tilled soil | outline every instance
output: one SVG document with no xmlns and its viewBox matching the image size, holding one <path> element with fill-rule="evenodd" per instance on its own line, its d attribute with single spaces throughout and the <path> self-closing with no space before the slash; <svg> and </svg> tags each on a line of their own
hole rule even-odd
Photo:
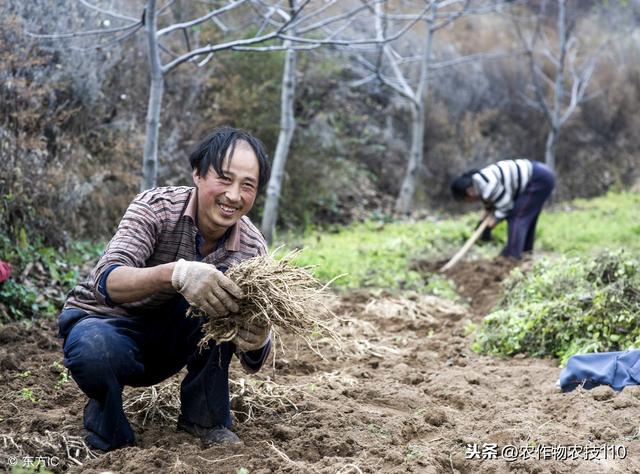
<svg viewBox="0 0 640 474">
<path fill-rule="evenodd" d="M 640 472 L 640 388 L 631 386 L 618 394 L 606 387 L 561 394 L 553 387 L 560 371 L 556 361 L 521 357 L 503 359 L 473 354 L 465 328 L 470 321 L 478 321 L 500 295 L 500 282 L 513 264 L 500 261 L 463 262 L 449 273 L 470 304 L 462 305 L 428 296 L 407 294 L 403 300 L 386 293 L 357 292 L 340 297 L 335 311 L 344 318 L 338 330 L 346 337 L 341 352 L 329 341 L 318 342 L 325 361 L 308 349 L 290 344 L 287 352 L 256 376 L 245 376 L 234 361 L 232 379 L 239 385 L 270 387 L 247 421 L 242 414 L 234 429 L 243 440 L 243 446 L 203 448 L 196 439 L 157 418 L 143 425 L 140 416 L 131 416 L 138 438 L 137 445 L 91 458 L 79 440 L 84 397 L 72 380 L 65 382 L 57 363 L 63 359 L 53 322 L 28 328 L 17 324 L 0 328 L 0 466 L 4 467 L 27 456 L 56 456 L 57 466 L 48 465 L 51 471 L 88 472 L 188 472 L 259 473 L 282 472 L 357 473 L 361 472 L 478 473 Z M 245 394 L 234 399 L 234 407 L 246 410 L 254 402 Z"/>
</svg>

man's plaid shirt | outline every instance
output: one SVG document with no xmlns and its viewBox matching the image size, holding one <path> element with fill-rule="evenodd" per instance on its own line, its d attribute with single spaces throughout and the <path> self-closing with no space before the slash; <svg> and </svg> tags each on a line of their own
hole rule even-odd
<svg viewBox="0 0 640 474">
<path fill-rule="evenodd" d="M 133 316 L 150 312 L 174 298 L 177 293 L 173 290 L 159 292 L 143 300 L 124 304 L 112 304 L 98 286 L 103 273 L 115 265 L 121 265 L 142 268 L 176 261 L 181 258 L 191 261 L 199 259 L 197 244 L 198 230 L 196 226 L 197 206 L 197 195 L 193 187 L 159 187 L 140 193 L 129 206 L 119 225 L 116 233 L 106 247 L 104 253 L 88 277 L 74 288 L 68 295 L 65 308 L 78 308 L 94 314 L 111 315 L 129 315 Z M 225 235 L 224 241 L 216 250 L 206 257 L 206 262 L 215 264 L 218 269 L 225 271 L 232 265 L 249 258 L 267 253 L 267 245 L 262 235 L 245 215 Z"/>
</svg>

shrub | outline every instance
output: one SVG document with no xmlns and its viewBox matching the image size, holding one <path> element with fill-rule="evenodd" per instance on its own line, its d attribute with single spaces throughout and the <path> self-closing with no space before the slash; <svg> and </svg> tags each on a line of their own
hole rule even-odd
<svg viewBox="0 0 640 474">
<path fill-rule="evenodd" d="M 627 349 L 640 343 L 640 261 L 622 252 L 604 252 L 592 260 L 587 257 L 563 259 L 559 261 L 542 260 L 526 275 L 516 269 L 505 284 L 505 295 L 495 311 L 486 317 L 476 333 L 473 349 L 477 352 L 508 356 L 523 352 L 536 357 L 552 356 L 560 358 L 562 363 L 575 353 L 610 351 Z"/>
<path fill-rule="evenodd" d="M 0 233 L 0 257 L 12 263 L 13 273 L 11 278 L 0 285 L 0 324 L 16 320 L 33 319 L 55 315 L 62 308 L 67 292 L 75 286 L 80 276 L 80 268 L 96 259 L 104 245 L 85 242 L 76 242 L 64 248 L 56 248 L 43 245 L 42 240 L 28 241 L 23 231 L 16 245 L 6 236 Z"/>
</svg>

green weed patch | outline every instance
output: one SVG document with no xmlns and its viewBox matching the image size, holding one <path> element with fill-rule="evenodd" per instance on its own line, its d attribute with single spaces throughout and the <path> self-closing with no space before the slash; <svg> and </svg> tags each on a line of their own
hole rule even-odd
<svg viewBox="0 0 640 474">
<path fill-rule="evenodd" d="M 372 221 L 344 228 L 334 233 L 326 233 L 316 232 L 303 240 L 302 245 L 304 250 L 297 261 L 300 265 L 317 265 L 315 272 L 319 279 L 328 281 L 339 275 L 347 274 L 332 285 L 344 289 L 371 288 L 398 289 L 414 290 L 453 295 L 452 284 L 440 278 L 428 283 L 422 274 L 411 269 L 413 260 L 424 260 L 441 261 L 451 257 L 473 231 L 477 216 L 467 216 L 454 220 L 385 223 Z M 493 252 L 497 253 L 496 247 Z"/>
<path fill-rule="evenodd" d="M 505 293 L 496 310 L 487 316 L 477 330 L 472 348 L 477 352 L 508 356 L 523 352 L 536 357 L 554 356 L 559 358 L 563 364 L 570 356 L 578 353 L 622 350 L 640 345 L 640 261 L 624 252 L 605 252 L 593 259 L 582 257 L 564 258 L 557 261 L 541 260 L 526 275 L 516 269 L 505 284 Z"/>
<path fill-rule="evenodd" d="M 70 244 L 65 248 L 57 248 L 43 245 L 39 238 L 29 242 L 24 231 L 21 238 L 14 242 L 4 235 L 0 234 L 0 256 L 11 264 L 13 268 L 12 277 L 0 285 L 0 323 L 6 323 L 11 321 L 51 316 L 55 315 L 61 308 L 68 291 L 74 287 L 81 276 L 81 267 L 87 263 L 96 260 L 105 244 L 75 242 Z"/>
</svg>

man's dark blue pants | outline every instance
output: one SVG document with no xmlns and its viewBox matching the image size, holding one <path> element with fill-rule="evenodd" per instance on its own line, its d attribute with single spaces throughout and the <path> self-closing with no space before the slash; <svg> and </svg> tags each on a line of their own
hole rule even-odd
<svg viewBox="0 0 640 474">
<path fill-rule="evenodd" d="M 228 377 L 228 367 L 236 346 L 232 343 L 212 344 L 205 350 L 200 352 L 197 345 L 202 335 L 201 328 L 204 319 L 186 317 L 187 305 L 183 297 L 177 297 L 172 303 L 157 313 L 136 317 L 109 316 L 89 314 L 81 310 L 69 309 L 62 312 L 59 319 L 60 337 L 64 338 L 64 363 L 80 388 L 90 398 L 84 410 L 84 427 L 91 433 L 86 440 L 98 449 L 109 450 L 134 442 L 134 435 L 123 409 L 122 391 L 124 386 L 149 386 L 160 382 L 178 372 L 186 365 L 188 372 L 181 385 L 181 416 L 185 421 L 205 427 L 224 426 L 229 428 L 231 424 Z"/>
<path fill-rule="evenodd" d="M 528 184 L 515 201 L 513 210 L 507 218 L 508 226 L 508 241 L 502 252 L 503 256 L 520 259 L 523 252 L 533 250 L 536 225 L 540 213 L 545 202 L 549 197 L 554 187 L 555 181 L 553 173 L 545 164 L 534 161 L 532 175 Z"/>
</svg>

